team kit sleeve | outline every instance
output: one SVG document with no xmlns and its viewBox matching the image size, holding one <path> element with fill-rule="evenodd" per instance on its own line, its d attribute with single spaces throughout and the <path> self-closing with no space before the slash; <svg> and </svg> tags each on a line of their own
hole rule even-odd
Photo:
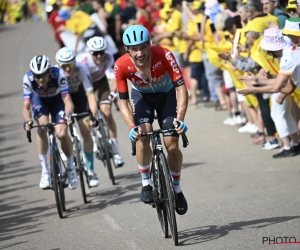
<svg viewBox="0 0 300 250">
<path fill-rule="evenodd" d="M 165 58 L 166 62 L 165 64 L 169 75 L 174 86 L 177 87 L 178 87 L 184 84 L 183 74 L 182 73 L 180 69 L 172 52 L 167 49 L 163 48 L 165 54 Z"/>
<path fill-rule="evenodd" d="M 66 77 L 62 69 L 60 69 L 59 73 L 58 82 L 58 86 L 59 86 L 62 98 L 66 97 L 66 96 L 70 95 L 69 89 Z"/>
<path fill-rule="evenodd" d="M 285 50 L 282 59 L 281 57 L 280 65 L 280 69 L 279 74 L 283 74 L 286 75 L 291 76 L 295 70 L 297 66 L 297 62 L 294 57 L 296 55 L 290 54 L 292 53 L 287 53 Z M 296 53 L 299 55 L 297 56 L 300 56 L 300 53 Z M 297 52 L 293 52 L 295 53 Z"/>
<path fill-rule="evenodd" d="M 105 74 L 108 79 L 111 80 L 115 78 L 114 71 L 111 67 L 110 67 L 106 69 Z"/>
<path fill-rule="evenodd" d="M 31 101 L 32 89 L 31 82 L 29 80 L 27 75 L 24 75 L 23 82 L 23 101 L 25 102 L 29 102 Z"/>
<path fill-rule="evenodd" d="M 118 64 L 118 59 L 114 66 L 114 73 L 117 85 L 117 89 L 119 94 L 119 98 L 122 99 L 129 99 L 128 87 L 127 82 L 127 78 L 122 71 L 122 69 Z"/>
<path fill-rule="evenodd" d="M 84 88 L 87 93 L 93 92 L 93 88 L 90 74 L 88 69 L 86 65 L 82 63 L 80 65 L 80 78 L 83 84 Z"/>
<path fill-rule="evenodd" d="M 106 77 L 110 80 L 114 79 L 115 78 L 114 73 L 113 67 L 114 65 L 114 59 L 112 55 L 108 53 L 107 52 L 108 57 L 107 58 L 108 61 L 107 62 L 108 67 L 105 72 Z"/>
</svg>

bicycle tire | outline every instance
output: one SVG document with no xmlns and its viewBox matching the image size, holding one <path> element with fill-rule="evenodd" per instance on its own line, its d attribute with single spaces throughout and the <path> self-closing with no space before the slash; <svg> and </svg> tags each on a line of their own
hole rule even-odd
<svg viewBox="0 0 300 250">
<path fill-rule="evenodd" d="M 82 164 L 82 160 L 79 149 L 78 142 L 79 144 L 78 139 L 76 135 L 73 139 L 73 143 L 75 147 L 75 157 L 76 167 L 78 168 L 80 183 L 81 191 L 84 203 L 85 204 L 87 203 L 87 199 L 85 187 L 84 172 L 85 171 Z"/>
<path fill-rule="evenodd" d="M 109 177 L 110 178 L 113 185 L 115 185 L 115 180 L 113 171 L 111 163 L 111 159 L 109 150 L 108 141 L 108 136 L 105 131 L 104 124 L 104 122 L 102 121 L 100 121 L 99 126 L 99 131 L 102 136 L 102 137 L 98 139 L 100 144 L 102 143 L 102 148 L 105 155 L 104 159 L 103 161 L 106 166 L 108 171 Z M 105 163 L 106 161 L 106 165 Z"/>
<path fill-rule="evenodd" d="M 61 191 L 62 199 L 61 197 L 62 201 L 62 206 L 64 213 L 66 211 L 65 200 L 64 186 L 65 185 L 61 184 L 62 188 L 62 193 Z M 65 177 L 64 175 L 64 181 L 65 179 L 66 175 Z"/>
<path fill-rule="evenodd" d="M 168 229 L 168 221 L 166 208 L 161 198 L 163 193 L 161 183 L 163 183 L 159 180 L 160 178 L 160 176 L 158 172 L 155 167 L 155 164 L 152 164 L 151 169 L 151 174 L 154 190 L 155 206 L 157 213 L 158 218 L 161 228 L 162 233 L 165 238 L 168 238 L 169 234 Z"/>
<path fill-rule="evenodd" d="M 59 176 L 59 169 L 57 159 L 58 161 L 57 156 L 54 147 L 52 147 L 50 151 L 50 166 L 52 178 L 52 183 L 55 195 L 56 204 L 58 213 L 60 218 L 63 218 L 63 210 L 64 194 L 61 193 L 64 192 L 62 186 Z"/>
<path fill-rule="evenodd" d="M 178 235 L 176 218 L 175 209 L 176 204 L 175 203 L 175 196 L 172 181 L 167 163 L 165 155 L 162 153 L 158 155 L 159 159 L 159 164 L 161 167 L 161 178 L 162 184 L 164 191 L 163 189 L 163 194 L 167 195 L 164 198 L 164 202 L 167 212 L 168 219 L 168 223 L 170 227 L 170 232 L 175 246 L 178 246 Z"/>
</svg>

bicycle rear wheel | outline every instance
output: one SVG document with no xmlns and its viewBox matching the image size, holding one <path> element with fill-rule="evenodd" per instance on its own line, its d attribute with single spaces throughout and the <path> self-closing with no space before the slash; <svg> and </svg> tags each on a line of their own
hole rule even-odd
<svg viewBox="0 0 300 250">
<path fill-rule="evenodd" d="M 162 180 L 161 182 L 160 177 L 159 173 L 155 167 L 155 164 L 152 164 L 151 169 L 151 174 L 153 183 L 154 191 L 153 190 L 154 196 L 154 200 L 158 218 L 161 227 L 162 233 L 166 239 L 167 238 L 169 233 L 168 230 L 168 224 L 167 211 L 165 206 L 163 202 L 163 197 Z"/>
<path fill-rule="evenodd" d="M 163 196 L 164 204 L 166 208 L 167 212 L 168 221 L 172 238 L 175 245 L 178 246 L 178 235 L 176 218 L 175 211 L 175 207 L 176 205 L 175 200 L 175 196 L 172 181 L 167 163 L 165 156 L 162 152 L 158 157 L 159 157 L 159 165 L 162 171 L 160 171 L 161 176 L 161 180 L 163 191 Z"/>
<path fill-rule="evenodd" d="M 83 167 L 82 160 L 79 148 L 79 142 L 77 137 L 76 135 L 73 139 L 73 142 L 75 149 L 74 155 L 75 159 L 76 166 L 78 170 L 79 174 L 80 183 L 81 191 L 84 203 L 86 204 L 87 203 L 87 199 L 85 187 L 84 172 L 85 171 Z"/>
<path fill-rule="evenodd" d="M 64 195 L 64 191 L 60 177 L 60 172 L 58 164 L 58 158 L 55 150 L 53 146 L 50 151 L 50 167 L 52 178 L 52 183 L 55 195 L 56 204 L 58 213 L 60 218 L 63 218 L 64 205 L 65 199 Z"/>
<path fill-rule="evenodd" d="M 101 138 L 98 138 L 98 142 L 101 146 L 101 150 L 104 150 L 101 152 L 104 152 L 104 157 L 103 161 L 105 166 L 107 167 L 108 173 L 113 185 L 115 185 L 115 180 L 111 162 L 110 152 L 109 147 L 108 136 L 106 133 L 104 126 L 104 122 L 100 120 L 99 129 L 99 131 L 102 136 Z"/>
</svg>

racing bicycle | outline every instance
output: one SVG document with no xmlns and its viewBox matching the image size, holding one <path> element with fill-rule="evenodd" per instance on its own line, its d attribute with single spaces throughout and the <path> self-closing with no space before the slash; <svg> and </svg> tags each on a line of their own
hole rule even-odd
<svg viewBox="0 0 300 250">
<path fill-rule="evenodd" d="M 151 140 L 152 148 L 152 155 L 150 175 L 153 185 L 153 189 L 154 203 L 150 204 L 154 208 L 156 208 L 158 218 L 161 228 L 163 234 L 165 238 L 168 238 L 170 229 L 171 236 L 175 245 L 178 246 L 178 235 L 176 218 L 175 214 L 176 204 L 177 195 L 176 194 L 166 158 L 164 153 L 162 144 L 160 134 L 165 133 L 176 131 L 175 129 L 171 129 L 165 130 L 158 129 L 148 133 L 142 133 L 141 136 L 150 136 Z M 185 133 L 182 133 L 181 135 L 183 143 L 183 147 L 186 148 L 189 143 Z M 136 154 L 136 140 L 132 144 L 132 155 L 135 156 Z"/>
</svg>

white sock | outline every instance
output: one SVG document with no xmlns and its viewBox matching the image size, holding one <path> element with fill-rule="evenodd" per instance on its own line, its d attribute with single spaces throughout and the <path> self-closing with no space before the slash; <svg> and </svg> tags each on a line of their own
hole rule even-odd
<svg viewBox="0 0 300 250">
<path fill-rule="evenodd" d="M 69 157 L 67 157 L 67 170 L 72 170 L 74 168 L 73 161 L 73 156 Z"/>
<path fill-rule="evenodd" d="M 110 139 L 112 143 L 111 142 L 112 147 L 112 151 L 114 155 L 117 154 L 119 154 L 118 147 L 118 143 L 117 138 L 112 138 Z"/>
<path fill-rule="evenodd" d="M 141 175 L 142 179 L 142 185 L 143 187 L 148 185 L 152 185 L 152 181 L 150 177 L 150 164 L 146 166 L 142 166 L 138 165 Z"/>
<path fill-rule="evenodd" d="M 284 146 L 284 150 L 290 150 L 291 148 L 292 147 L 288 147 Z"/>
<path fill-rule="evenodd" d="M 42 169 L 42 174 L 49 174 L 48 163 L 47 159 L 47 155 L 39 155 L 39 158 Z"/>
<path fill-rule="evenodd" d="M 180 185 L 180 178 L 181 172 L 178 173 L 170 171 L 171 177 L 172 175 L 172 179 L 174 186 L 175 192 L 178 193 L 182 192 Z"/>
</svg>

